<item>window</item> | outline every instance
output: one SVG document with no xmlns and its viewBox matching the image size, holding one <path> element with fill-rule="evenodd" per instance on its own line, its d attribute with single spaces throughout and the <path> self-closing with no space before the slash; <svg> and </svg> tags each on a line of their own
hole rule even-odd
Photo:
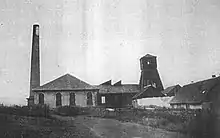
<svg viewBox="0 0 220 138">
<path fill-rule="evenodd" d="M 39 35 L 39 27 L 37 26 L 36 28 L 36 32 L 35 32 L 38 37 Z"/>
<path fill-rule="evenodd" d="M 204 91 L 206 90 L 202 91 L 203 95 L 206 91 Z"/>
<path fill-rule="evenodd" d="M 144 80 L 144 85 L 143 83 L 144 86 L 147 85 L 146 82 L 146 80 Z"/>
<path fill-rule="evenodd" d="M 89 92 L 87 94 L 87 105 L 93 105 L 92 100 L 92 94 L 93 93 Z"/>
<path fill-rule="evenodd" d="M 150 79 L 149 81 L 148 79 L 146 85 L 149 86 L 151 85 Z"/>
<path fill-rule="evenodd" d="M 44 104 L 44 95 L 45 94 L 41 93 L 39 95 L 39 104 Z"/>
<path fill-rule="evenodd" d="M 62 106 L 62 97 L 61 99 L 62 95 L 59 93 L 57 93 L 56 96 L 56 106 Z"/>
<path fill-rule="evenodd" d="M 152 85 L 155 89 L 156 87 L 156 83 L 153 83 Z"/>
<path fill-rule="evenodd" d="M 105 102 L 105 96 L 101 96 L 101 103 L 104 104 Z"/>
<path fill-rule="evenodd" d="M 70 105 L 73 105 L 71 106 L 75 105 L 75 93 L 70 93 Z"/>
</svg>

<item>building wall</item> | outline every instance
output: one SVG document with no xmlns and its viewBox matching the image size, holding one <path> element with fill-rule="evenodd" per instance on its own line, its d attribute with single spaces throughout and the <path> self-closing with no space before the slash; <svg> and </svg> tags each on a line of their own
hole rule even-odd
<svg viewBox="0 0 220 138">
<path fill-rule="evenodd" d="M 207 96 L 207 98 L 210 103 L 210 108 L 215 114 L 220 115 L 220 85 L 218 85 L 212 89 L 213 90 L 209 92 Z"/>
<path fill-rule="evenodd" d="M 202 104 L 172 104 L 171 107 L 175 109 L 182 109 L 180 108 L 185 109 L 202 109 Z"/>
<path fill-rule="evenodd" d="M 170 97 L 151 97 L 147 98 L 137 99 L 133 101 L 133 105 L 135 108 L 147 106 L 152 105 L 164 107 L 170 107 L 170 103 L 169 105 L 170 100 L 174 97 L 172 96 Z"/>
<path fill-rule="evenodd" d="M 81 93 L 76 93 L 75 96 L 75 101 L 76 99 L 75 103 L 76 101 L 76 106 L 86 107 L 87 105 L 87 96 L 86 92 L 79 92 Z"/>
<path fill-rule="evenodd" d="M 202 109 L 202 105 L 200 104 L 198 105 L 189 105 L 189 108 L 192 109 Z"/>
<path fill-rule="evenodd" d="M 111 108 L 121 108 L 125 107 L 132 106 L 132 97 L 137 93 L 104 93 L 100 94 L 96 97 L 98 98 L 97 101 L 97 105 Z M 105 98 L 105 103 L 102 103 L 102 99 L 101 98 L 103 95 Z"/>
<path fill-rule="evenodd" d="M 56 95 L 57 93 L 61 93 L 62 97 L 61 96 L 62 102 L 62 106 L 66 106 L 70 105 L 70 93 L 75 93 L 75 102 L 76 106 L 86 107 L 87 105 L 87 92 L 90 92 L 88 91 L 83 91 L 85 92 L 79 91 L 64 91 L 58 92 L 60 91 L 55 92 L 51 91 L 51 92 L 46 91 L 48 92 L 35 92 L 34 95 L 34 102 L 35 104 L 39 104 L 39 94 L 42 93 L 44 94 L 44 103 L 50 107 L 51 108 L 56 108 Z M 95 106 L 96 104 L 96 100 L 97 92 L 93 91 L 89 91 L 92 92 L 92 106 Z"/>
</svg>

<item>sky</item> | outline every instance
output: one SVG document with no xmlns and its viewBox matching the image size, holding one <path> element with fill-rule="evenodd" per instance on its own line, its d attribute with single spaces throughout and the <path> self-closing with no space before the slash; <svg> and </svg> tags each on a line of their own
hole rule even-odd
<svg viewBox="0 0 220 138">
<path fill-rule="evenodd" d="M 95 85 L 103 82 L 112 79 L 113 83 L 122 80 L 122 83 L 138 83 L 140 78 L 140 71 L 139 58 L 148 53 L 157 56 L 158 70 L 163 84 L 165 88 L 172 85 L 179 84 L 182 86 L 191 82 L 210 78 L 214 74 L 219 76 L 220 72 L 220 17 L 220 2 L 216 0 L 107 0 L 34 0 L 0 0 L 0 102 L 7 104 L 26 104 L 26 99 L 29 95 L 30 63 L 31 44 L 32 34 L 32 26 L 36 23 L 40 25 L 40 31 L 41 85 L 67 73 L 71 74 L 90 84 Z"/>
</svg>

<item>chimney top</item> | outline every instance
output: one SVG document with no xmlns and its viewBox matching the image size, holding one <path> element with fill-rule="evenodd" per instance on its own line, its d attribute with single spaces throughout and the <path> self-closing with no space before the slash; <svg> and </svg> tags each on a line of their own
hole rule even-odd
<svg viewBox="0 0 220 138">
<path fill-rule="evenodd" d="M 39 36 L 39 25 L 38 24 L 34 24 L 33 27 L 34 31 L 33 29 L 34 32 L 33 33 L 37 36 Z"/>
</svg>

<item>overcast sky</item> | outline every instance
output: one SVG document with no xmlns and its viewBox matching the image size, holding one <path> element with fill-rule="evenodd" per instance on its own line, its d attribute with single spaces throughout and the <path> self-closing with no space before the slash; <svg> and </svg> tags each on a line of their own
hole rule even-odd
<svg viewBox="0 0 220 138">
<path fill-rule="evenodd" d="M 99 84 L 107 80 L 111 79 L 115 82 L 122 79 L 122 83 L 138 83 L 140 75 L 139 58 L 148 53 L 157 56 L 158 62 L 158 69 L 162 82 L 165 87 L 177 84 L 183 85 L 191 82 L 210 78 L 212 74 L 220 74 L 220 2 L 217 0 L 45 0 L 0 0 L 0 95 L 0 100 L 6 103 L 26 104 L 26 99 L 29 95 L 30 59 L 32 32 L 32 25 L 37 22 L 40 26 L 41 78 L 41 84 L 44 84 L 68 72 L 77 77 L 91 84 Z"/>
</svg>

